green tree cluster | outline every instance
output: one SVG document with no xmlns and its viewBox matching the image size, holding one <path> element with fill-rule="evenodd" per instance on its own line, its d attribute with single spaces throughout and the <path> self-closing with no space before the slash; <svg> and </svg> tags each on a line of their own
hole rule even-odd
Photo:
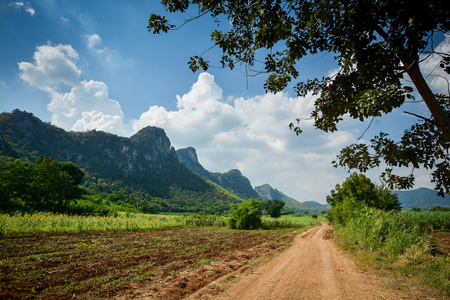
<svg viewBox="0 0 450 300">
<path fill-rule="evenodd" d="M 64 211 L 73 200 L 82 197 L 82 190 L 80 186 L 85 172 L 71 162 L 57 162 L 49 157 L 39 157 L 36 162 L 31 164 L 5 156 L 0 156 L 0 209 L 5 211 L 13 209 L 60 211 Z"/>
<path fill-rule="evenodd" d="M 364 175 L 355 172 L 348 177 L 341 185 L 337 184 L 334 190 L 331 190 L 331 194 L 327 196 L 327 201 L 332 207 L 328 214 L 329 221 L 344 224 L 349 220 L 357 216 L 360 211 L 364 208 L 374 208 L 386 211 L 401 211 L 401 205 L 396 194 L 392 194 L 388 188 L 376 185 L 368 178 Z"/>
<path fill-rule="evenodd" d="M 264 205 L 264 201 L 257 200 L 252 198 L 248 201 L 243 202 L 238 205 L 232 204 L 231 208 L 227 222 L 227 227 L 234 229 L 258 229 L 262 227 L 262 221 L 261 216 Z"/>
<path fill-rule="evenodd" d="M 277 199 L 273 199 L 275 200 L 267 200 L 264 204 L 264 209 L 267 214 L 274 218 L 277 218 L 281 216 L 281 211 L 285 204 L 285 203 Z"/>
<path fill-rule="evenodd" d="M 407 100 L 415 102 L 412 87 L 406 85 L 409 81 L 403 80 L 407 74 L 430 112 L 429 116 L 419 116 L 420 121 L 405 132 L 400 140 L 393 140 L 384 132 L 373 138 L 370 145 L 357 143 L 343 149 L 334 165 L 356 169 L 362 172 L 387 165 L 382 177 L 391 188 L 411 188 L 414 184 L 414 173 L 404 177 L 393 173 L 395 167 L 423 168 L 432 170 L 431 179 L 440 196 L 450 192 L 450 95 L 436 95 L 430 88 L 421 72 L 419 63 L 429 58 L 431 54 L 438 55 L 443 59 L 438 67 L 449 73 L 450 53 L 436 53 L 434 46 L 437 38 L 441 38 L 450 31 L 450 11 L 447 0 L 408 1 L 398 0 L 318 0 L 306 1 L 284 0 L 238 0 L 222 1 L 200 0 L 163 0 L 162 5 L 171 13 L 184 13 L 188 15 L 182 24 L 174 25 L 164 16 L 151 14 L 148 24 L 148 30 L 156 34 L 178 29 L 193 20 L 209 14 L 218 24 L 218 29 L 214 29 L 211 34 L 212 43 L 224 53 L 219 62 L 222 67 L 232 69 L 241 63 L 252 76 L 263 73 L 269 74 L 264 86 L 269 92 L 281 92 L 301 75 L 298 62 L 309 54 L 328 53 L 334 56 L 340 69 L 327 77 L 310 79 L 294 84 L 294 89 L 298 96 L 305 96 L 308 92 L 318 96 L 309 119 L 314 120 L 314 126 L 326 132 L 336 132 L 338 123 L 348 116 L 361 121 L 370 120 L 391 112 L 404 104 Z M 200 54 L 190 58 L 189 65 L 193 71 L 200 69 L 207 70 L 211 63 Z M 289 126 L 299 135 L 302 131 L 298 125 L 306 116 L 299 116 L 295 125 L 293 121 Z M 225 19 L 225 31 L 221 31 L 219 25 Z"/>
</svg>

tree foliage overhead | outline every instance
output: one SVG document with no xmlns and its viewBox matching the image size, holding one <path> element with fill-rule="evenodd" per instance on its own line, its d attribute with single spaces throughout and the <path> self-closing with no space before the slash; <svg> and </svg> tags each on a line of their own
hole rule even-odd
<svg viewBox="0 0 450 300">
<path fill-rule="evenodd" d="M 339 156 L 335 166 L 344 166 L 362 171 L 379 166 L 385 163 L 388 167 L 383 177 L 392 188 L 408 188 L 414 185 L 414 174 L 404 177 L 393 174 L 393 167 L 404 166 L 416 168 L 420 166 L 433 170 L 432 180 L 440 194 L 450 193 L 450 158 L 448 153 L 450 141 L 450 104 L 449 95 L 436 96 L 430 89 L 420 71 L 419 62 L 421 54 L 434 53 L 433 42 L 436 35 L 449 33 L 450 25 L 450 11 L 447 0 L 408 1 L 392 0 L 331 1 L 233 0 L 226 1 L 196 0 L 163 0 L 162 3 L 170 13 L 177 12 L 188 13 L 191 6 L 195 6 L 199 15 L 187 19 L 184 24 L 174 25 L 164 16 L 151 14 L 148 28 L 150 32 L 159 33 L 177 29 L 190 21 L 210 14 L 218 23 L 224 16 L 231 25 L 227 31 L 213 30 L 211 36 L 214 45 L 222 50 L 223 55 L 220 61 L 222 67 L 233 69 L 236 64 L 243 64 L 253 69 L 261 52 L 264 56 L 264 72 L 269 74 L 265 84 L 266 90 L 272 92 L 282 91 L 301 74 L 297 62 L 307 55 L 325 52 L 333 53 L 339 65 L 339 72 L 330 76 L 296 83 L 294 88 L 298 96 L 303 96 L 310 92 L 318 96 L 311 117 L 316 128 L 329 132 L 337 131 L 337 124 L 347 115 L 362 121 L 381 116 L 399 107 L 408 99 L 413 99 L 413 88 L 403 84 L 401 80 L 407 74 L 430 111 L 430 117 L 421 117 L 420 122 L 405 132 L 401 141 L 394 141 L 382 133 L 371 141 L 371 146 L 356 144 L 344 149 Z M 200 69 L 207 70 L 211 64 L 201 56 L 193 56 L 188 64 L 193 71 Z M 440 67 L 449 72 L 450 53 L 436 53 L 443 58 Z M 299 135 L 302 131 L 298 124 L 300 117 L 295 124 L 291 122 L 290 127 Z"/>
</svg>

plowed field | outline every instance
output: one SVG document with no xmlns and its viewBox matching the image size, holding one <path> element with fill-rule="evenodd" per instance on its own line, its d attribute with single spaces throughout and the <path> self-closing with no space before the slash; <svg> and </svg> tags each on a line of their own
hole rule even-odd
<svg viewBox="0 0 450 300">
<path fill-rule="evenodd" d="M 145 297 L 152 298 L 179 299 L 196 291 L 219 277 L 237 270 L 256 257 L 271 255 L 291 245 L 294 238 L 301 230 L 270 230 L 244 231 L 206 227 L 178 228 L 132 232 L 115 232 L 37 235 L 0 238 L 0 299 L 10 298 L 15 299 L 29 297 L 48 299 L 88 298 L 92 299 L 118 297 L 123 298 Z"/>
</svg>

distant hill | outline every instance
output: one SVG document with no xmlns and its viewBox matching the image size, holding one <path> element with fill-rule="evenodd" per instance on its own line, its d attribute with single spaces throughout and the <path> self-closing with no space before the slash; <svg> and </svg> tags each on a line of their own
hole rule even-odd
<svg viewBox="0 0 450 300">
<path fill-rule="evenodd" d="M 319 213 L 330 208 L 329 205 L 323 205 L 317 202 L 313 201 L 299 202 L 296 200 L 273 188 L 269 184 L 265 184 L 260 186 L 255 187 L 255 189 L 259 194 L 261 199 L 270 200 L 277 199 L 285 203 L 285 209 L 292 210 L 299 213 L 309 212 L 307 213 Z"/>
<path fill-rule="evenodd" d="M 450 195 L 446 194 L 444 198 L 437 195 L 437 192 L 434 190 L 426 188 L 419 188 L 415 190 L 401 191 L 393 191 L 393 193 L 397 194 L 403 210 L 409 210 L 414 207 L 420 208 L 423 210 L 427 210 L 432 208 L 436 206 L 446 207 L 450 207 Z"/>
<path fill-rule="evenodd" d="M 253 188 L 248 178 L 242 175 L 240 171 L 236 169 L 231 170 L 225 173 L 212 172 L 208 171 L 199 163 L 196 151 L 194 147 L 187 147 L 189 148 L 180 149 L 176 151 L 179 161 L 189 167 L 195 172 L 201 176 L 219 185 L 228 191 L 244 199 L 248 199 L 252 198 L 256 199 L 260 197 L 257 192 Z"/>
<path fill-rule="evenodd" d="M 85 178 L 85 184 L 92 186 L 100 192 L 128 195 L 135 192 L 144 193 L 150 196 L 140 197 L 154 207 L 158 207 L 158 211 L 169 211 L 188 212 L 204 211 L 209 213 L 222 212 L 229 209 L 231 203 L 237 203 L 243 201 L 237 197 L 223 191 L 215 185 L 207 181 L 178 161 L 178 157 L 163 129 L 151 126 L 142 129 L 130 138 L 120 137 L 116 135 L 94 130 L 86 132 L 68 132 L 49 123 L 43 122 L 30 113 L 15 110 L 11 113 L 0 113 L 0 154 L 33 162 L 40 156 L 48 156 L 58 161 L 70 161 L 87 171 Z"/>
</svg>

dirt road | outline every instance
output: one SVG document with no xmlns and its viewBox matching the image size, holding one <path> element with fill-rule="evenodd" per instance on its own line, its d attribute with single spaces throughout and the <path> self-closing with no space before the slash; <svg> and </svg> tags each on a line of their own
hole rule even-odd
<svg viewBox="0 0 450 300">
<path fill-rule="evenodd" d="M 296 237 L 293 246 L 264 266 L 239 280 L 220 295 L 215 295 L 219 299 L 324 299 L 400 299 L 406 296 L 398 291 L 387 288 L 380 278 L 357 269 L 353 262 L 341 254 L 335 247 L 332 241 L 333 233 L 332 228 L 325 223 L 321 226 L 316 227 Z"/>
</svg>

